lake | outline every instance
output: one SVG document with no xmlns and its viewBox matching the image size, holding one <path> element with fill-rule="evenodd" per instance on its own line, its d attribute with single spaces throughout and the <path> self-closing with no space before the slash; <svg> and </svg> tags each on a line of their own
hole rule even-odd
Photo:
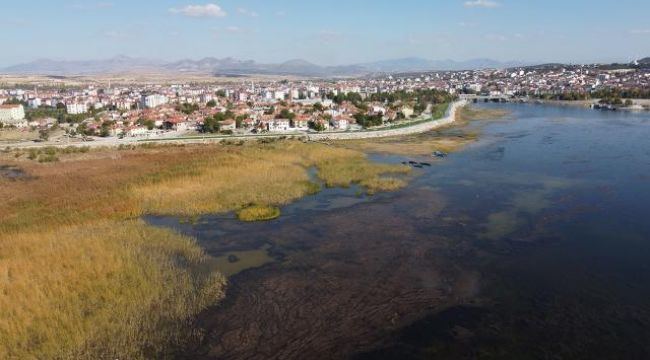
<svg viewBox="0 0 650 360">
<path fill-rule="evenodd" d="M 401 191 L 368 197 L 360 188 L 328 189 L 285 207 L 281 219 L 263 223 L 241 223 L 231 215 L 208 216 L 190 221 L 175 218 L 147 217 L 150 224 L 171 227 L 196 238 L 231 280 L 225 301 L 200 315 L 198 326 L 206 333 L 203 341 L 178 358 L 253 359 L 476 359 L 650 359 L 650 113 L 609 112 L 528 104 L 482 104 L 478 107 L 506 109 L 512 113 L 504 119 L 475 122 L 470 126 L 481 132 L 480 141 L 442 160 L 380 155 L 370 155 L 375 161 L 398 162 L 409 160 L 433 162 L 432 166 L 418 169 L 409 186 Z"/>
</svg>

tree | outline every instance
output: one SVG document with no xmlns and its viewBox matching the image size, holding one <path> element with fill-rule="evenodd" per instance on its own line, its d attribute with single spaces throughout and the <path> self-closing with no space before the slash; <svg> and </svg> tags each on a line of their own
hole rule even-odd
<svg viewBox="0 0 650 360">
<path fill-rule="evenodd" d="M 49 139 L 49 131 L 47 129 L 43 129 L 39 131 L 39 138 L 44 141 L 48 141 Z"/>
<path fill-rule="evenodd" d="M 236 128 L 241 128 L 244 120 L 247 119 L 247 115 L 243 115 L 245 114 L 241 115 L 240 115 L 235 118 L 236 126 Z"/>
<path fill-rule="evenodd" d="M 289 119 L 290 121 L 295 119 L 296 115 L 296 114 L 291 112 L 287 109 L 282 109 L 280 113 L 276 116 L 276 118 L 281 119 Z"/>
<path fill-rule="evenodd" d="M 318 102 L 313 105 L 314 110 L 321 112 L 324 111 L 324 107 L 323 107 L 322 103 Z"/>
<path fill-rule="evenodd" d="M 363 113 L 358 113 L 354 115 L 354 117 L 357 123 L 365 128 L 376 126 L 383 124 L 383 116 L 381 115 L 367 115 Z"/>
<path fill-rule="evenodd" d="M 109 137 L 110 135 L 110 129 L 108 127 L 104 127 L 102 126 L 100 130 L 99 136 L 102 137 Z"/>
<path fill-rule="evenodd" d="M 106 121 L 102 123 L 99 135 L 101 137 L 109 137 L 110 135 L 110 129 L 112 125 L 112 122 L 108 121 Z"/>
<path fill-rule="evenodd" d="M 215 92 L 215 95 L 219 97 L 226 97 L 226 93 L 225 90 L 219 90 Z"/>
<path fill-rule="evenodd" d="M 215 100 L 211 100 L 207 102 L 206 106 L 212 108 L 216 106 L 217 104 Z"/>
<path fill-rule="evenodd" d="M 148 130 L 153 130 L 155 127 L 155 123 L 154 121 L 150 119 L 141 118 L 136 122 L 140 125 L 147 127 Z"/>
<path fill-rule="evenodd" d="M 630 99 L 626 99 L 625 101 L 625 105 L 626 107 L 630 107 L 634 105 L 633 101 Z"/>
<path fill-rule="evenodd" d="M 153 130 L 155 127 L 155 122 L 153 120 L 149 119 L 148 119 L 144 121 L 144 126 L 146 126 L 148 130 Z"/>
<path fill-rule="evenodd" d="M 220 125 L 219 121 L 217 121 L 216 117 L 208 117 L 204 119 L 203 125 L 201 129 L 202 132 L 207 133 L 218 133 L 220 129 Z"/>
<path fill-rule="evenodd" d="M 309 128 L 310 128 L 316 131 L 321 132 L 325 130 L 325 127 L 323 123 L 319 121 L 309 121 L 308 124 Z"/>
<path fill-rule="evenodd" d="M 5 101 L 4 104 L 7 105 L 20 105 L 27 106 L 27 103 L 24 101 L 17 98 L 12 98 L 10 99 Z"/>
<path fill-rule="evenodd" d="M 175 107 L 176 111 L 182 112 L 187 115 L 189 115 L 199 110 L 199 108 L 198 104 L 183 103 Z"/>
</svg>

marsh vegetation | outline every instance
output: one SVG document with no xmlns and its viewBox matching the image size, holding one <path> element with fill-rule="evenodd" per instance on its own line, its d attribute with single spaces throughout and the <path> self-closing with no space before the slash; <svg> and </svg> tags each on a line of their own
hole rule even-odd
<svg viewBox="0 0 650 360">
<path fill-rule="evenodd" d="M 165 358 L 170 351 L 202 336 L 193 330 L 192 321 L 198 313 L 221 299 L 225 291 L 225 279 L 219 272 L 219 263 L 204 253 L 194 240 L 172 231 L 154 228 L 137 219 L 146 214 L 185 216 L 193 218 L 199 215 L 237 211 L 244 220 L 263 220 L 278 216 L 278 207 L 320 189 L 311 181 L 308 172 L 313 167 L 326 186 L 347 186 L 358 183 L 370 192 L 393 190 L 405 185 L 406 180 L 386 178 L 386 174 L 406 174 L 409 170 L 405 167 L 370 163 L 361 152 L 315 144 L 284 141 L 266 144 L 191 146 L 175 146 L 86 151 L 56 151 L 57 162 L 35 162 L 10 151 L 0 154 L 2 161 L 27 174 L 23 179 L 0 178 L 0 255 L 0 358 Z"/>
<path fill-rule="evenodd" d="M 479 136 L 478 130 L 467 126 L 476 121 L 502 118 L 509 113 L 501 109 L 480 109 L 470 106 L 466 106 L 457 111 L 456 120 L 453 124 L 447 127 L 427 133 L 405 136 L 344 141 L 339 141 L 337 145 L 347 148 L 368 152 L 393 154 L 407 156 L 426 156 L 437 150 L 446 153 L 455 152 L 476 141 Z"/>
</svg>

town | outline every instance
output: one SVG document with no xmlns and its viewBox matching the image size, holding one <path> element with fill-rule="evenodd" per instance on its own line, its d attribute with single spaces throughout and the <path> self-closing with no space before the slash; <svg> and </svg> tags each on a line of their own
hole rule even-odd
<svg viewBox="0 0 650 360">
<path fill-rule="evenodd" d="M 495 70 L 446 71 L 388 75 L 351 79 L 321 80 L 251 80 L 244 78 L 239 82 L 196 84 L 192 83 L 124 85 L 117 84 L 70 86 L 52 81 L 29 88 L 4 84 L 0 88 L 0 126 L 38 135 L 33 141 L 75 142 L 170 138 L 214 134 L 220 135 L 299 134 L 314 132 L 349 132 L 404 126 L 442 116 L 448 104 L 459 96 L 467 98 L 537 100 L 581 100 L 598 99 L 598 103 L 640 110 L 649 108 L 650 103 L 641 99 L 650 99 L 650 68 L 645 64 L 634 63 L 627 66 L 574 65 L 568 66 L 554 65 Z"/>
</svg>

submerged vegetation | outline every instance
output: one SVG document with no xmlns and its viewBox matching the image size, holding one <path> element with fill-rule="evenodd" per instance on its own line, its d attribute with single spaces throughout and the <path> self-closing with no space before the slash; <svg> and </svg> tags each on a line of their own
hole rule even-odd
<svg viewBox="0 0 650 360">
<path fill-rule="evenodd" d="M 136 219 L 146 213 L 194 217 L 204 214 L 233 211 L 255 203 L 238 214 L 245 220 L 268 219 L 279 215 L 278 206 L 320 190 L 319 185 L 310 181 L 308 170 L 313 167 L 326 186 L 348 186 L 355 183 L 365 187 L 369 193 L 396 189 L 405 185 L 405 180 L 385 176 L 391 174 L 407 174 L 408 167 L 370 163 L 362 153 L 352 150 L 293 141 L 265 144 L 250 144 L 242 146 L 168 146 L 82 152 L 57 152 L 58 163 L 40 163 L 16 156 L 11 152 L 0 154 L 2 160 L 24 171 L 26 176 L 19 180 L 0 177 L 0 299 L 0 358 L 165 358 L 170 350 L 201 336 L 192 330 L 191 323 L 196 314 L 223 297 L 226 279 L 218 273 L 220 263 L 205 254 L 193 240 L 171 231 L 156 229 Z"/>
</svg>

